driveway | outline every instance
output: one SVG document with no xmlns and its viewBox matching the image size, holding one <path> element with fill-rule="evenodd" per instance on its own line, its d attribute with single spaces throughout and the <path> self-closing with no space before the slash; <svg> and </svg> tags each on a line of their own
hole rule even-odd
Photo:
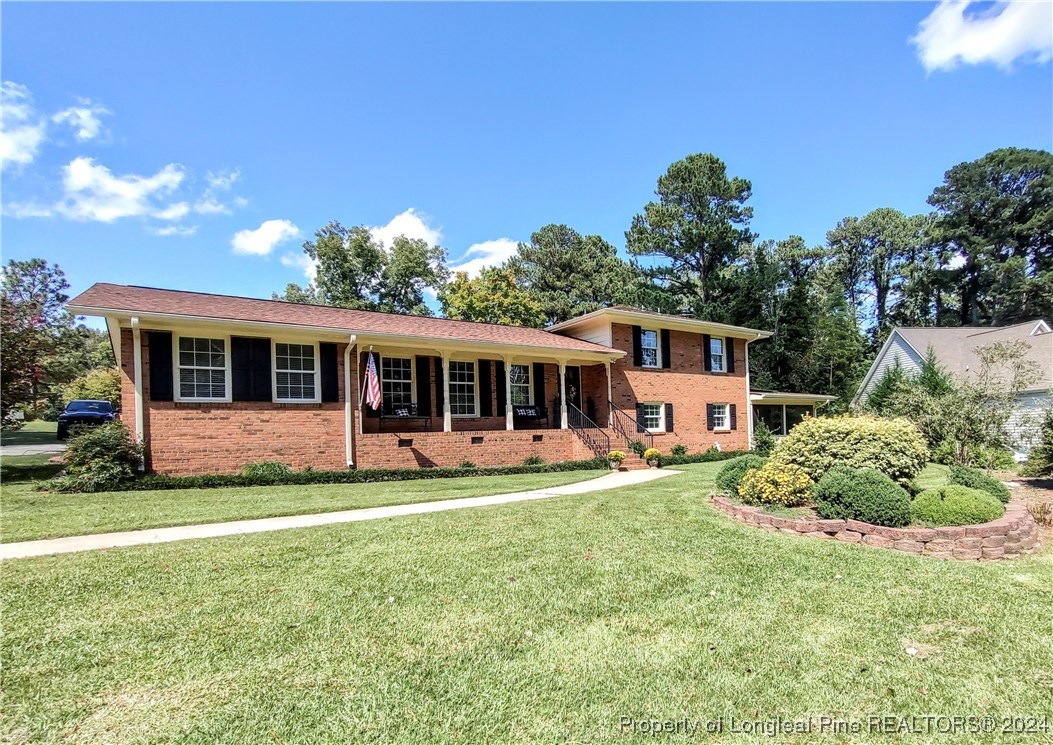
<svg viewBox="0 0 1053 745">
<path fill-rule="evenodd" d="M 21 456 L 47 454 L 57 454 L 65 451 L 67 447 L 65 443 L 57 442 L 52 443 L 40 444 L 5 445 L 0 447 L 0 457 Z"/>
</svg>

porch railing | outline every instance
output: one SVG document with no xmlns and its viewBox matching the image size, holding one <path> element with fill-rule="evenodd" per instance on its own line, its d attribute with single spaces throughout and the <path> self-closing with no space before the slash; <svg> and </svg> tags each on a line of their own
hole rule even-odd
<svg viewBox="0 0 1053 745">
<path fill-rule="evenodd" d="M 634 418 L 615 406 L 613 402 L 607 401 L 611 413 L 610 422 L 610 427 L 629 443 L 639 439 L 647 449 L 654 446 L 654 436 L 649 432 Z"/>
<path fill-rule="evenodd" d="M 606 432 L 602 429 L 592 420 L 587 417 L 582 411 L 572 404 L 567 403 L 568 426 L 590 449 L 598 457 L 606 458 L 610 450 L 610 439 Z"/>
</svg>

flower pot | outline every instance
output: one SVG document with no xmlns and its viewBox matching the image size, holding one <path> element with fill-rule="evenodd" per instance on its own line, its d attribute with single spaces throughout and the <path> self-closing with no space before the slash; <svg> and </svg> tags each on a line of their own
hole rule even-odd
<svg viewBox="0 0 1053 745">
<path fill-rule="evenodd" d="M 614 460 L 608 462 L 610 470 L 614 471 L 619 470 L 621 465 L 621 461 L 612 461 Z"/>
<path fill-rule="evenodd" d="M 647 461 L 647 465 L 651 468 L 658 468 L 660 462 L 656 459 L 652 459 Z"/>
</svg>

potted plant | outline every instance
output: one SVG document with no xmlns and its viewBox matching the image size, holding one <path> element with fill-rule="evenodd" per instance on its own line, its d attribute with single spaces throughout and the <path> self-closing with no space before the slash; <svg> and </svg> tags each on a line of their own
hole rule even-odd
<svg viewBox="0 0 1053 745">
<path fill-rule="evenodd" d="M 614 450 L 609 452 L 607 457 L 609 466 L 611 470 L 618 470 L 625 459 L 627 457 L 625 452 L 617 450 Z"/>
<path fill-rule="evenodd" d="M 661 452 L 656 448 L 651 447 L 645 450 L 643 454 L 643 458 L 651 468 L 657 468 L 659 465 L 659 460 L 661 456 Z"/>
</svg>

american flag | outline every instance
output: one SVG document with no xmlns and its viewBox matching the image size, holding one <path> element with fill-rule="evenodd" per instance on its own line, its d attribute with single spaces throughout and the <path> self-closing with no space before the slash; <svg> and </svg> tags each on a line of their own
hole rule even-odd
<svg viewBox="0 0 1053 745">
<path fill-rule="evenodd" d="M 382 395 L 379 381 L 372 352 L 370 351 L 368 356 L 367 367 L 365 377 L 365 401 L 368 406 L 375 410 L 379 409 L 382 404 Z"/>
</svg>

